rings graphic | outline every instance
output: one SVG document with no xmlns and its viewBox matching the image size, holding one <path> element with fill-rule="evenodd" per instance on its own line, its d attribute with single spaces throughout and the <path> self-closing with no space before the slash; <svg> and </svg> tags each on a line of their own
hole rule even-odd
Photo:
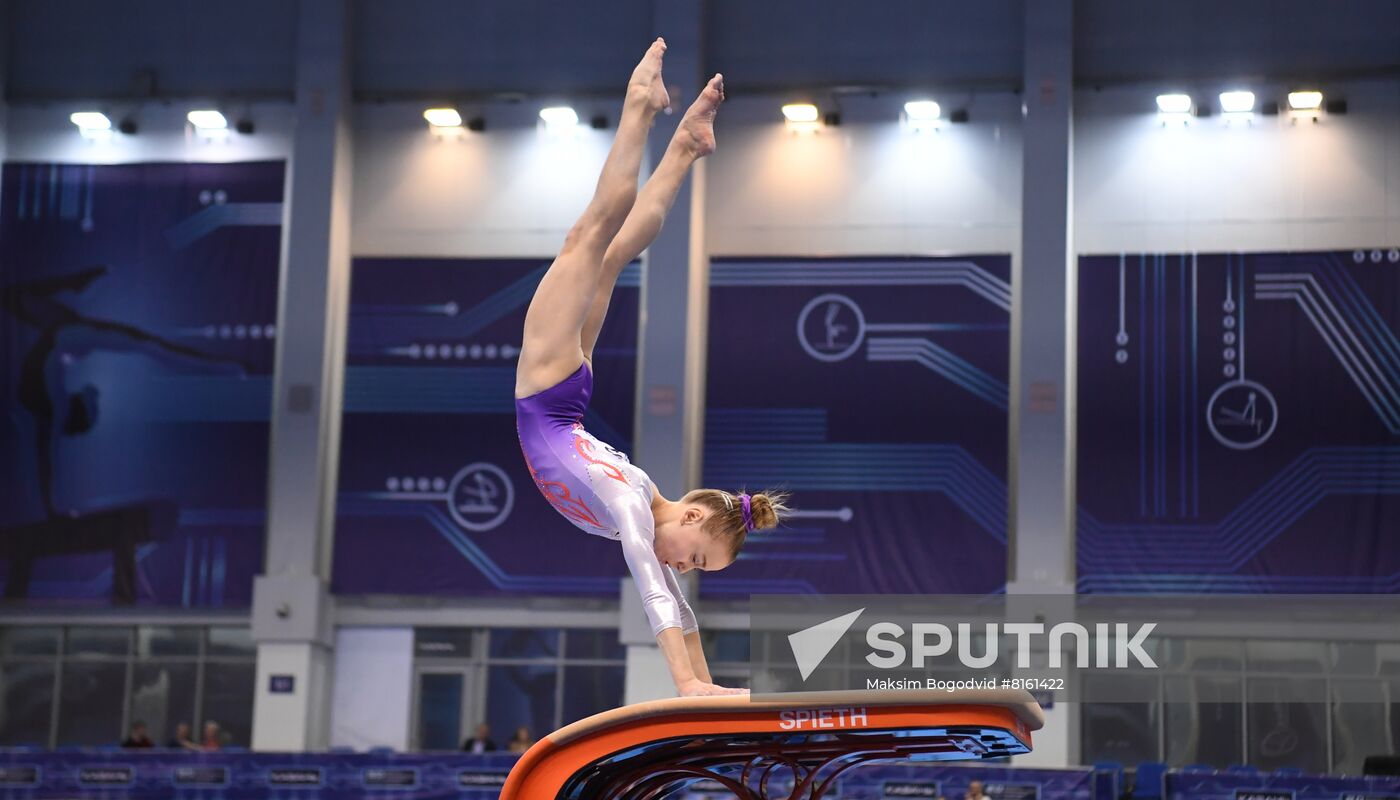
<svg viewBox="0 0 1400 800">
<path fill-rule="evenodd" d="M 1248 380 L 1237 380 L 1222 385 L 1210 397 L 1206 410 L 1208 428 L 1215 439 L 1228 448 L 1236 450 L 1249 450 L 1258 447 L 1268 440 L 1277 426 L 1278 410 L 1275 398 L 1264 385 Z"/>
<path fill-rule="evenodd" d="M 866 331 L 866 322 L 858 305 L 850 298 L 842 294 L 828 293 L 814 298 L 804 306 L 797 319 L 797 331 L 798 339 L 804 350 L 815 359 L 827 362 L 834 362 L 846 359 L 859 349 Z"/>
<path fill-rule="evenodd" d="M 450 515 L 460 526 L 473 531 L 488 531 L 497 527 L 506 519 L 514 505 L 514 487 L 506 473 L 494 464 L 478 462 L 469 465 L 458 471 L 451 481 L 447 493 L 447 501 Z"/>
</svg>

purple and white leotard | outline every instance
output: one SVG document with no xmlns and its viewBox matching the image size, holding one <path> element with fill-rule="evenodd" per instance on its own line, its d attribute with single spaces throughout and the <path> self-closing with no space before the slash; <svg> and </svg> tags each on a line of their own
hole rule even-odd
<svg viewBox="0 0 1400 800">
<path fill-rule="evenodd" d="M 679 627 L 684 634 L 698 630 L 697 622 L 681 591 L 673 569 L 661 563 L 654 551 L 654 520 L 650 506 L 656 489 L 645 472 L 630 463 L 627 456 L 588 433 L 581 422 L 592 395 L 593 377 L 587 362 L 565 380 L 543 391 L 515 401 L 519 439 L 527 466 L 538 488 L 554 508 L 582 531 L 621 542 L 624 558 L 637 585 L 654 634 L 671 627 Z"/>
</svg>

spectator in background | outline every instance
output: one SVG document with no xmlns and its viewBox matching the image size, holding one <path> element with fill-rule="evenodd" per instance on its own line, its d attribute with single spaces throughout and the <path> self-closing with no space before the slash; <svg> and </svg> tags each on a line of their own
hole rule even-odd
<svg viewBox="0 0 1400 800">
<path fill-rule="evenodd" d="M 221 730 L 217 722 L 211 720 L 205 723 L 202 743 L 202 749 L 206 751 L 217 751 L 221 749 L 223 745 L 223 740 Z"/>
<path fill-rule="evenodd" d="M 489 738 L 490 726 L 482 721 L 476 728 L 474 736 L 463 742 L 462 751 L 478 754 L 498 750 L 498 745 Z"/>
<path fill-rule="evenodd" d="M 199 745 L 193 741 L 191 733 L 191 726 L 187 723 L 182 722 L 177 724 L 174 734 L 166 743 L 166 747 L 170 749 L 174 749 L 197 750 L 201 749 Z"/>
<path fill-rule="evenodd" d="M 524 753 L 536 742 L 530 734 L 529 728 L 525 726 L 519 726 L 516 731 L 513 738 L 508 743 L 507 750 L 512 753 Z"/>
<path fill-rule="evenodd" d="M 121 748 L 152 748 L 155 746 L 153 741 L 149 737 L 145 723 L 140 721 L 137 721 L 132 724 L 130 732 L 127 738 L 122 741 Z"/>
<path fill-rule="evenodd" d="M 985 793 L 983 782 L 979 780 L 974 780 L 969 783 L 967 792 L 963 800 L 991 800 Z"/>
</svg>

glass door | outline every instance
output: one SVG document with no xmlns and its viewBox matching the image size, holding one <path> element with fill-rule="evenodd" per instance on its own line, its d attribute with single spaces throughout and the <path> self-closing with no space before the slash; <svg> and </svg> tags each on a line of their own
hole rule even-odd
<svg viewBox="0 0 1400 800">
<path fill-rule="evenodd" d="M 466 729 L 469 707 L 473 700 L 474 671 L 469 667 L 421 669 L 417 670 L 414 736 L 413 746 L 416 750 L 441 751 L 458 750 L 469 731 Z"/>
</svg>

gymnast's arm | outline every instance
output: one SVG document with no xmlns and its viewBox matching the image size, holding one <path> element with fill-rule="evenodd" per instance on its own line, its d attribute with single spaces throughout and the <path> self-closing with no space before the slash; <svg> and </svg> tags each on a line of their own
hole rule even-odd
<svg viewBox="0 0 1400 800">
<path fill-rule="evenodd" d="M 700 650 L 697 624 L 694 617 L 669 570 L 660 563 L 654 552 L 654 523 L 650 508 L 640 494 L 631 493 L 608 504 L 618 526 L 625 560 L 637 586 L 654 635 L 679 693 L 684 696 L 738 693 L 742 690 L 725 689 L 711 684 L 702 655 L 698 671 L 693 663 L 692 650 Z"/>
<path fill-rule="evenodd" d="M 695 631 L 684 636 L 685 643 L 693 672 L 703 683 L 713 683 L 704 654 L 699 632 Z"/>
<path fill-rule="evenodd" d="M 698 623 L 677 580 L 675 571 L 668 566 L 663 566 L 663 572 L 669 592 L 677 601 L 681 617 L 684 643 L 694 675 L 705 683 L 712 683 L 712 678 L 709 672 L 698 630 Z"/>
</svg>

